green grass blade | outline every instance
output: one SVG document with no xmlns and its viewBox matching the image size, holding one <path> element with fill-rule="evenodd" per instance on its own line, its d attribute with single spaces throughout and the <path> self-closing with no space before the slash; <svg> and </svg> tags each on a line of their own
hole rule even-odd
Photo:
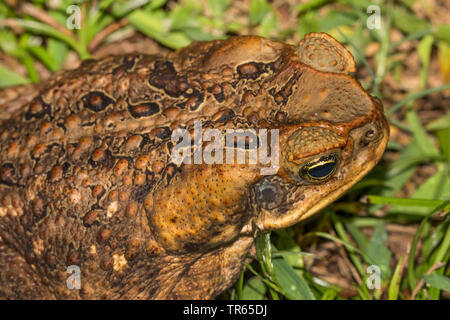
<svg viewBox="0 0 450 320">
<path fill-rule="evenodd" d="M 439 163 L 437 172 L 427 179 L 418 187 L 416 189 L 409 199 L 419 199 L 423 203 L 423 198 L 426 201 L 433 200 L 431 201 L 450 199 L 450 177 L 448 174 L 447 166 L 443 166 L 442 163 Z M 411 216 L 415 215 L 420 216 L 425 216 L 429 210 L 428 208 L 433 207 L 433 202 L 428 206 L 424 206 L 420 203 L 416 203 L 418 204 L 413 206 L 409 205 L 404 206 L 398 205 L 394 205 L 389 209 L 389 214 L 402 214 Z M 439 204 L 436 202 L 435 206 Z"/>
<path fill-rule="evenodd" d="M 263 299 L 265 295 L 267 290 L 266 286 L 263 281 L 259 278 L 255 276 L 254 276 L 247 281 L 247 283 L 243 289 L 242 294 L 240 300 L 261 300 Z"/>
<path fill-rule="evenodd" d="M 439 118 L 432 121 L 426 126 L 427 130 L 432 131 L 434 131 L 448 129 L 450 128 L 450 114 L 449 114 L 439 117 Z"/>
<path fill-rule="evenodd" d="M 441 290 L 450 291 L 450 278 L 439 274 L 433 273 L 429 275 L 424 275 L 423 277 L 426 283 L 430 285 L 430 286 Z"/>
<path fill-rule="evenodd" d="M 45 48 L 41 47 L 34 46 L 32 47 L 28 47 L 28 50 L 44 64 L 50 71 L 54 72 L 58 70 L 59 69 L 57 64 L 53 58 L 48 52 Z"/>
<path fill-rule="evenodd" d="M 422 125 L 419 117 L 416 112 L 412 109 L 407 111 L 406 117 L 409 125 L 412 131 L 423 154 L 431 156 L 435 156 L 439 155 L 439 152 L 435 146 L 432 140 L 428 137 L 426 132 Z"/>
<path fill-rule="evenodd" d="M 446 201 L 440 200 L 418 199 L 406 198 L 402 198 L 388 197 L 373 195 L 368 195 L 367 198 L 370 204 L 385 204 L 396 205 L 416 207 L 426 207 L 433 208 L 444 203 Z"/>
<path fill-rule="evenodd" d="M 449 227 L 446 231 L 444 238 L 440 246 L 437 251 L 436 255 L 433 260 L 431 264 L 434 265 L 440 262 L 444 262 L 444 258 L 446 254 L 450 251 L 450 229 Z"/>
<path fill-rule="evenodd" d="M 318 8 L 324 5 L 329 2 L 331 2 L 331 0 L 311 0 L 297 6 L 296 9 L 297 10 L 299 14 L 310 11 L 314 9 Z"/>
<path fill-rule="evenodd" d="M 446 89 L 450 88 L 450 84 L 446 84 L 441 86 L 428 89 L 412 94 L 408 96 L 388 109 L 385 113 L 388 116 L 399 109 L 404 105 L 416 99 L 421 98 L 430 94 L 433 93 L 446 90 Z"/>
<path fill-rule="evenodd" d="M 429 22 L 416 16 L 415 14 L 411 13 L 402 7 L 400 6 L 395 6 L 392 11 L 393 17 L 393 21 L 397 28 L 406 33 L 417 33 L 423 31 L 430 30 L 431 28 Z"/>
<path fill-rule="evenodd" d="M 273 299 L 275 300 L 279 300 L 278 293 L 283 294 L 281 295 L 286 295 L 284 291 L 276 284 L 274 283 L 270 280 L 266 278 L 261 278 L 261 279 L 269 289 L 270 294 L 271 294 Z M 245 265 L 248 270 L 255 275 L 255 276 L 260 277 L 260 275 L 251 265 L 247 264 Z"/>
<path fill-rule="evenodd" d="M 450 164 L 450 127 L 445 129 L 439 130 L 436 133 L 436 134 L 438 138 L 442 151 L 443 154 L 447 159 Z"/>
<path fill-rule="evenodd" d="M 436 31 L 435 33 L 435 37 L 440 40 L 447 41 L 449 44 L 450 42 L 450 25 L 446 25 L 444 24 L 438 26 Z"/>
<path fill-rule="evenodd" d="M 63 66 L 67 56 L 68 52 L 69 52 L 67 44 L 55 39 L 48 39 L 47 51 L 48 51 L 53 60 L 55 71 L 61 69 Z"/>
<path fill-rule="evenodd" d="M 431 261 L 430 257 L 436 252 L 437 248 L 442 242 L 447 231 L 450 227 L 450 221 L 446 221 L 436 226 L 432 233 L 430 233 L 428 237 L 424 239 L 422 244 L 421 249 L 422 258 L 426 261 Z"/>
<path fill-rule="evenodd" d="M 367 300 L 371 299 L 370 294 L 366 285 L 367 281 L 367 275 L 362 262 L 356 254 L 356 253 L 360 253 L 362 255 L 366 254 L 360 250 L 356 248 L 349 250 L 349 248 L 353 246 L 349 245 L 350 241 L 345 231 L 345 229 L 342 223 L 335 214 L 330 214 L 331 218 L 333 222 L 336 232 L 343 242 L 347 244 L 345 246 L 348 252 L 350 259 L 357 270 L 363 282 L 356 288 L 360 294 L 361 298 Z M 366 256 L 364 259 L 368 259 Z"/>
<path fill-rule="evenodd" d="M 135 10 L 145 5 L 150 1 L 148 0 L 131 0 L 122 3 L 118 2 L 115 3 L 112 10 L 113 14 L 116 18 L 122 17 Z"/>
<path fill-rule="evenodd" d="M 422 66 L 420 72 L 420 78 L 421 88 L 425 88 L 427 83 L 429 66 L 431 55 L 432 46 L 434 41 L 434 37 L 431 35 L 426 35 L 421 41 L 418 47 L 418 53 Z"/>
<path fill-rule="evenodd" d="M 26 84 L 30 82 L 29 80 L 19 75 L 13 71 L 8 69 L 2 65 L 0 63 L 0 88 L 3 88 L 11 86 L 18 85 Z"/>
<path fill-rule="evenodd" d="M 257 259 L 260 263 L 260 265 L 264 275 L 272 279 L 273 273 L 273 267 L 271 259 L 272 255 L 272 249 L 270 239 L 270 232 L 259 232 L 255 240 L 255 244 Z"/>
<path fill-rule="evenodd" d="M 252 0 L 250 4 L 249 13 L 249 21 L 250 25 L 258 25 L 269 12 L 270 12 L 271 8 L 267 2 L 267 0 Z"/>
<path fill-rule="evenodd" d="M 380 49 L 376 55 L 377 65 L 376 72 L 376 76 L 374 80 L 374 86 L 375 86 L 374 90 L 377 95 L 381 96 L 380 88 L 388 66 L 388 58 L 390 39 L 391 30 L 392 24 L 392 4 L 393 3 L 389 2 L 385 13 L 386 17 L 385 21 L 385 25 L 379 33 L 381 37 L 381 44 Z"/>
<path fill-rule="evenodd" d="M 340 239 L 327 233 L 321 232 L 312 232 L 311 235 L 320 236 L 320 237 L 328 239 L 334 241 L 334 242 L 342 244 L 348 251 L 362 254 L 361 250 L 354 246 L 349 243 L 348 238 L 346 240 L 342 239 Z"/>
<path fill-rule="evenodd" d="M 362 250 L 364 250 L 368 247 L 369 243 L 369 239 L 354 225 L 353 220 L 349 220 L 351 221 L 345 222 L 345 227 L 348 231 L 356 243 L 358 247 Z"/>
<path fill-rule="evenodd" d="M 246 269 L 242 269 L 241 272 L 239 279 L 235 286 L 237 295 L 237 299 L 241 300 L 242 298 L 242 293 L 244 277 L 244 270 Z"/>
<path fill-rule="evenodd" d="M 320 300 L 335 300 L 335 299 L 339 293 L 332 289 L 327 289 L 320 298 Z"/>
<path fill-rule="evenodd" d="M 432 33 L 432 30 L 428 29 L 429 30 L 425 30 L 414 33 L 409 34 L 400 40 L 396 42 L 391 43 L 389 49 L 390 52 L 392 52 L 398 47 L 404 43 L 406 43 L 410 41 L 420 39 L 427 35 Z"/>
<path fill-rule="evenodd" d="M 30 78 L 32 82 L 37 83 L 41 80 L 40 79 L 38 71 L 37 71 L 34 59 L 28 54 L 26 54 L 20 59 L 23 64 L 27 70 L 28 75 Z"/>
<path fill-rule="evenodd" d="M 417 281 L 415 270 L 415 254 L 417 245 L 423 230 L 428 223 L 429 225 L 429 220 L 432 215 L 450 205 L 450 201 L 446 201 L 440 205 L 435 208 L 427 214 L 421 222 L 416 232 L 412 242 L 410 251 L 408 259 L 408 267 L 407 276 L 409 287 L 412 293 L 415 288 Z"/>
<path fill-rule="evenodd" d="M 85 59 L 89 57 L 89 53 L 83 49 L 83 47 L 78 44 L 73 38 L 68 36 L 53 28 L 43 23 L 31 20 L 15 19 L 16 23 L 20 26 L 28 30 L 38 34 L 45 35 L 58 39 L 66 43 L 73 49 L 77 52 L 82 59 Z"/>
<path fill-rule="evenodd" d="M 386 229 L 383 223 L 380 221 L 376 227 L 367 248 L 363 251 L 370 260 L 365 262 L 370 264 L 374 264 L 380 267 L 381 271 L 381 274 L 384 279 L 388 279 L 390 277 L 391 271 L 389 266 L 392 255 L 391 251 L 383 244 L 388 241 L 388 237 Z"/>
<path fill-rule="evenodd" d="M 144 12 L 143 10 L 136 10 L 129 14 L 127 18 L 134 27 L 145 34 L 151 37 L 162 44 L 170 48 L 175 49 L 186 46 L 191 42 L 184 33 L 180 32 L 169 32 L 164 29 L 164 17 L 159 16 L 155 13 Z"/>
<path fill-rule="evenodd" d="M 388 299 L 391 300 L 397 300 L 400 287 L 401 278 L 401 274 L 403 263 L 403 262 L 405 258 L 403 255 L 399 260 L 396 267 L 390 283 L 389 285 L 388 294 Z"/>
<path fill-rule="evenodd" d="M 228 1 L 229 0 L 210 0 L 208 1 L 211 9 L 212 15 L 215 17 L 219 17 L 225 13 L 230 4 Z"/>
<path fill-rule="evenodd" d="M 277 281 L 281 288 L 286 292 L 286 296 L 291 299 L 300 300 L 316 300 L 311 290 L 305 280 L 297 274 L 291 266 L 287 263 L 285 259 L 281 257 L 273 258 L 272 261 L 274 268 L 274 274 Z"/>
</svg>

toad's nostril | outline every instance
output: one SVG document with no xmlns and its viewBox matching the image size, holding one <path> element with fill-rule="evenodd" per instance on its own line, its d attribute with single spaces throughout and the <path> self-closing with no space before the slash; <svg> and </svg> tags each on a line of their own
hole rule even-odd
<svg viewBox="0 0 450 320">
<path fill-rule="evenodd" d="M 376 123 L 372 123 L 367 125 L 369 126 L 367 127 L 362 139 L 364 142 L 365 143 L 371 142 L 377 139 L 380 135 L 380 130 L 377 124 Z"/>
<path fill-rule="evenodd" d="M 375 131 L 372 129 L 370 129 L 366 131 L 365 136 L 366 138 L 370 139 L 375 135 Z"/>
</svg>

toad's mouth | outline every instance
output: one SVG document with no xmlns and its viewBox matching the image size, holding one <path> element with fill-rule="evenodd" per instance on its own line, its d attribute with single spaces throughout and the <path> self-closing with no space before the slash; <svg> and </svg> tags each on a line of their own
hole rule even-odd
<svg viewBox="0 0 450 320">
<path fill-rule="evenodd" d="M 377 148 L 362 150 L 358 156 L 350 162 L 350 166 L 346 168 L 344 175 L 320 185 L 304 185 L 299 187 L 303 196 L 301 200 L 294 202 L 289 210 L 284 214 L 274 214 L 269 210 L 262 210 L 261 214 L 256 219 L 255 223 L 258 229 L 263 230 L 271 230 L 288 227 L 296 223 L 313 215 L 344 194 L 349 189 L 359 181 L 369 172 L 372 170 L 381 158 L 387 145 L 389 135 L 387 123 L 384 124 L 383 137 L 378 143 Z M 247 226 L 244 230 L 249 230 Z"/>
</svg>

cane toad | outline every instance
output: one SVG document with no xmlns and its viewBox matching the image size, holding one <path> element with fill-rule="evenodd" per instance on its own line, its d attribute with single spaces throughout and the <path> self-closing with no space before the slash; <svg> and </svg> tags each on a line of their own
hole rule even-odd
<svg viewBox="0 0 450 320">
<path fill-rule="evenodd" d="M 287 227 L 317 212 L 340 196 L 372 169 L 382 156 L 388 137 L 388 128 L 380 101 L 371 97 L 350 74 L 355 71 L 355 63 L 350 53 L 332 37 L 323 33 L 311 33 L 294 46 L 254 36 L 244 36 L 209 42 L 197 42 L 165 56 L 132 54 L 85 61 L 77 69 L 56 74 L 36 91 L 30 89 L 17 98 L 3 90 L 0 122 L 0 297 L 14 299 L 202 299 L 215 297 L 234 283 L 253 244 L 255 232 Z M 265 149 L 279 160 L 275 166 L 266 162 L 240 162 L 174 161 L 173 154 L 180 140 L 174 139 L 174 132 L 194 132 L 199 122 L 204 130 L 245 129 L 264 132 L 278 141 Z M 207 148 L 219 140 L 204 138 L 199 145 L 194 133 L 193 144 L 185 150 L 189 155 Z M 247 156 L 255 146 L 249 137 L 244 137 L 244 143 L 239 150 Z M 81 288 L 70 286 L 68 279 L 77 267 Z M 266 143 L 257 136 L 257 148 Z"/>
</svg>

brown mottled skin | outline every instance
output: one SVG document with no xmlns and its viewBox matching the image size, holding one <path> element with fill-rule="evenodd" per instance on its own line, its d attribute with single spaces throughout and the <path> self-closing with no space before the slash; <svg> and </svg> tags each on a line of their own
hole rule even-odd
<svg viewBox="0 0 450 320">
<path fill-rule="evenodd" d="M 78 69 L 57 74 L 39 89 L 29 86 L 18 95 L 3 90 L 0 95 L 0 199 L 0 297 L 10 299 L 202 299 L 214 297 L 233 284 L 252 245 L 256 230 L 270 230 L 289 226 L 315 213 L 341 195 L 367 173 L 381 158 L 388 139 L 388 128 L 380 102 L 369 96 L 348 73 L 356 71 L 350 52 L 327 34 L 309 34 L 297 47 L 252 36 L 209 42 L 197 42 L 166 57 L 134 54 L 85 61 Z M 193 128 L 194 120 L 203 120 L 203 128 L 263 128 L 280 130 L 280 167 L 274 175 L 261 175 L 261 164 L 192 165 L 171 163 L 170 153 L 176 143 L 170 137 L 175 128 Z M 327 179 L 318 183 L 305 180 L 298 174 L 304 164 L 330 154 L 338 156 L 338 169 Z M 81 290 L 69 290 L 66 285 L 68 265 L 78 265 L 81 271 Z"/>
</svg>

